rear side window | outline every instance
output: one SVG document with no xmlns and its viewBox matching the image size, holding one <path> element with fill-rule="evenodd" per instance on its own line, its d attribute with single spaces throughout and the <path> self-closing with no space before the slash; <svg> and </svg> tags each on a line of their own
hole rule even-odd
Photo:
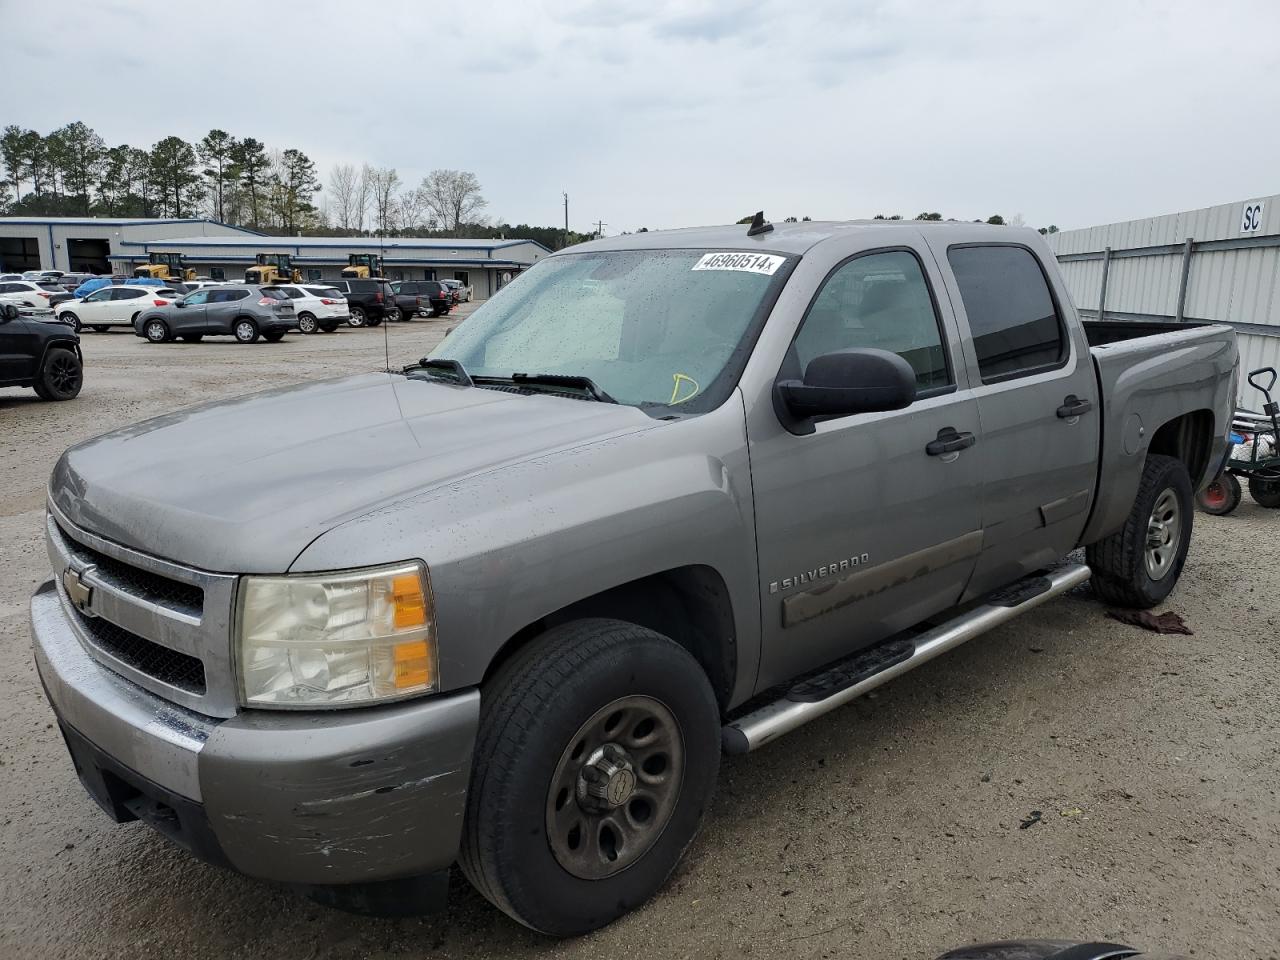
<svg viewBox="0 0 1280 960">
<path fill-rule="evenodd" d="M 120 288 L 113 291 L 114 295 L 113 299 L 120 301 L 140 298 L 144 295 L 144 291 L 134 288 Z"/>
<path fill-rule="evenodd" d="M 959 287 L 977 355 L 981 377 L 984 382 L 1011 378 L 1054 367 L 1065 359 L 1067 351 L 1061 322 L 1042 268 L 1032 253 L 1025 248 L 1013 246 L 950 247 L 948 257 Z"/>
<path fill-rule="evenodd" d="M 342 296 L 341 292 L 333 288 L 313 287 L 306 288 L 308 294 L 319 297 L 338 297 Z"/>
<path fill-rule="evenodd" d="M 376 281 L 368 280 L 354 280 L 350 282 L 350 289 L 354 292 L 373 292 L 378 289 L 378 285 Z"/>
<path fill-rule="evenodd" d="M 41 282 L 37 285 L 43 290 L 53 292 L 62 292 L 63 288 L 61 284 L 53 282 Z"/>
</svg>

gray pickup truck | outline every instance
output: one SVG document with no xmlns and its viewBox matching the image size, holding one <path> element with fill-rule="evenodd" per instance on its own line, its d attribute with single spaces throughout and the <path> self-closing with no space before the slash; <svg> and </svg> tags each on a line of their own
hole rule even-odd
<svg viewBox="0 0 1280 960">
<path fill-rule="evenodd" d="M 71 447 L 56 464 L 48 490 L 47 541 L 53 572 L 30 606 L 37 666 L 83 785 L 116 821 L 141 819 L 200 857 L 343 906 L 383 913 L 437 901 L 452 863 L 512 918 L 549 935 L 572 935 L 604 925 L 654 894 L 692 841 L 715 788 L 721 752 L 745 753 L 1086 580 L 1107 604 L 1150 608 L 1174 589 L 1191 539 L 1193 491 L 1213 478 L 1224 454 L 1238 368 L 1233 332 L 1226 326 L 1081 322 L 1043 240 L 1031 230 L 959 223 L 765 223 L 612 237 L 550 255 L 458 326 L 428 358 L 405 369 L 308 384 L 181 411 Z M 1083 545 L 1087 564 L 1064 560 Z"/>
</svg>

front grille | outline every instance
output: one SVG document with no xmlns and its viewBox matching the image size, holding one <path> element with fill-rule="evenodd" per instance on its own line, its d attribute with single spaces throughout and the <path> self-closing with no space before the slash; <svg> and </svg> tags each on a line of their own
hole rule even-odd
<svg viewBox="0 0 1280 960">
<path fill-rule="evenodd" d="M 162 682 L 192 694 L 204 695 L 207 689 L 203 663 L 199 659 L 155 643 L 100 618 L 76 615 L 90 641 L 101 650 L 125 664 Z"/>
<path fill-rule="evenodd" d="M 70 538 L 64 529 L 62 535 L 68 549 L 83 564 L 96 566 L 97 575 L 114 586 L 131 595 L 150 602 L 196 616 L 202 613 L 205 592 L 198 586 L 180 582 L 123 562 L 92 549 Z"/>
</svg>

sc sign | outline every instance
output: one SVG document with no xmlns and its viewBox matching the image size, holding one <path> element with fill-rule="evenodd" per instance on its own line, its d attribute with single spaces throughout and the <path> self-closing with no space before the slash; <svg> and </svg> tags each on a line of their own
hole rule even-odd
<svg viewBox="0 0 1280 960">
<path fill-rule="evenodd" d="M 1264 209 L 1262 201 L 1245 205 L 1243 209 L 1240 231 L 1243 233 L 1248 232 L 1256 232 L 1261 228 Z"/>
</svg>

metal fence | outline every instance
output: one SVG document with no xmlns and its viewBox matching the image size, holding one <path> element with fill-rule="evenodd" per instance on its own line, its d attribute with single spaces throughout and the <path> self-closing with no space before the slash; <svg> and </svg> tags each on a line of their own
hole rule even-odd
<svg viewBox="0 0 1280 960">
<path fill-rule="evenodd" d="M 1230 324 L 1237 330 L 1243 369 L 1280 365 L 1280 199 L 1279 195 L 1163 216 L 1058 233 L 1048 237 L 1074 301 L 1084 316 L 1123 320 L 1210 321 Z M 1249 401 L 1250 388 L 1244 386 L 1241 401 Z"/>
</svg>

